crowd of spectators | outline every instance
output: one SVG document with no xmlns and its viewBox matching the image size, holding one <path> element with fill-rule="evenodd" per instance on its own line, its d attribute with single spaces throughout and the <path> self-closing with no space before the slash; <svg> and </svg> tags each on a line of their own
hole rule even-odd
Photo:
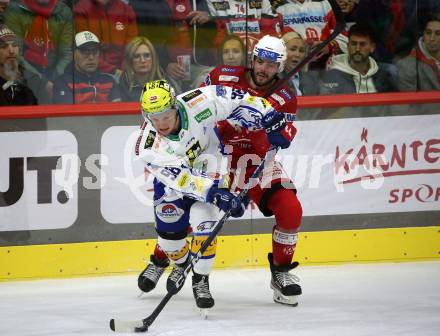
<svg viewBox="0 0 440 336">
<path fill-rule="evenodd" d="M 0 0 L 0 24 L 4 33 L 0 41 L 0 89 L 1 105 L 11 105 L 129 101 L 138 101 L 144 82 L 164 78 L 173 83 L 178 93 L 198 86 L 208 72 L 216 65 L 248 65 L 251 61 L 253 45 L 263 36 L 268 34 L 284 39 L 288 52 L 288 60 L 282 76 L 286 76 L 313 48 L 329 36 L 335 27 L 335 18 L 328 0 L 55 0 Z M 346 24 L 342 33 L 305 67 L 288 81 L 298 96 L 329 94 L 440 90 L 440 0 L 336 0 L 342 10 Z M 30 99 L 12 98 L 11 92 L 22 92 Z M 189 58 L 189 64 L 180 61 Z"/>
</svg>

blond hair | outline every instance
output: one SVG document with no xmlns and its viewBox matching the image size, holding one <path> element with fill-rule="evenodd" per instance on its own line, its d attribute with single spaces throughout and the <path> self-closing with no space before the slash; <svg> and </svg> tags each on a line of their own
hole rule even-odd
<svg viewBox="0 0 440 336">
<path fill-rule="evenodd" d="M 287 47 L 288 42 L 294 39 L 299 39 L 304 42 L 305 52 L 305 57 L 309 52 L 309 46 L 306 42 L 304 38 L 297 32 L 293 31 L 290 31 L 282 35 L 281 39 L 285 42 L 285 43 Z M 305 64 L 302 69 L 304 70 L 302 71 L 307 71 L 308 69 L 308 64 Z"/>
<path fill-rule="evenodd" d="M 150 51 L 151 55 L 152 63 L 152 69 L 148 77 L 147 82 L 151 81 L 164 78 L 164 75 L 160 67 L 158 58 L 157 53 L 153 45 L 149 39 L 143 36 L 139 36 L 134 38 L 127 44 L 125 52 L 126 66 L 126 72 L 128 77 L 129 87 L 129 91 L 131 91 L 135 83 L 135 75 L 133 67 L 133 61 L 134 55 L 137 49 L 142 45 L 146 45 Z"/>
<path fill-rule="evenodd" d="M 288 42 L 294 39 L 299 39 L 304 42 L 305 50 L 305 55 L 307 55 L 309 51 L 309 46 L 306 42 L 306 40 L 298 33 L 294 31 L 290 31 L 282 35 L 281 39 L 286 43 L 287 46 Z"/>
<path fill-rule="evenodd" d="M 290 40 L 295 39 L 299 39 L 304 40 L 300 34 L 294 31 L 293 31 L 283 34 L 282 37 L 283 41 L 287 44 Z"/>
</svg>

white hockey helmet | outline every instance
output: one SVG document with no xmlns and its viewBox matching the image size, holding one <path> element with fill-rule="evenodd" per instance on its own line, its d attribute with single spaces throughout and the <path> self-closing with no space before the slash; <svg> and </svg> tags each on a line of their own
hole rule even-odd
<svg viewBox="0 0 440 336">
<path fill-rule="evenodd" d="M 285 43 L 282 39 L 269 35 L 265 35 L 258 41 L 253 50 L 253 54 L 254 58 L 257 57 L 270 60 L 279 63 L 278 73 L 282 72 L 284 68 L 287 57 L 287 49 Z"/>
</svg>

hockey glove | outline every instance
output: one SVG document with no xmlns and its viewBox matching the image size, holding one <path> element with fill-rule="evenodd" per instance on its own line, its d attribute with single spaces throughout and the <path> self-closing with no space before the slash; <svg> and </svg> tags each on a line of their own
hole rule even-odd
<svg viewBox="0 0 440 336">
<path fill-rule="evenodd" d="M 249 199 L 246 196 L 241 202 L 240 199 L 226 189 L 218 188 L 218 184 L 214 184 L 209 190 L 207 196 L 207 201 L 215 205 L 219 208 L 225 212 L 231 210 L 231 216 L 235 218 L 241 217 L 244 213 L 247 205 L 249 203 Z"/>
<path fill-rule="evenodd" d="M 281 112 L 272 111 L 264 116 L 262 120 L 262 124 L 266 131 L 267 137 L 270 144 L 275 147 L 280 147 L 283 149 L 288 148 L 296 133 L 296 129 L 292 124 L 287 122 L 283 113 Z"/>
</svg>

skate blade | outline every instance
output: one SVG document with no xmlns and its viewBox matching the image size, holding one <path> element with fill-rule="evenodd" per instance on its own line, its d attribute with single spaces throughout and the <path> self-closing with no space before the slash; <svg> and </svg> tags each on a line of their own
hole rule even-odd
<svg viewBox="0 0 440 336">
<path fill-rule="evenodd" d="M 283 294 L 276 290 L 274 290 L 273 297 L 274 302 L 294 307 L 298 306 L 298 304 L 297 295 L 291 296 L 284 296 Z"/>
<path fill-rule="evenodd" d="M 200 316 L 203 320 L 207 320 L 208 318 L 209 313 L 209 309 L 205 308 L 200 308 L 199 310 Z"/>
</svg>

